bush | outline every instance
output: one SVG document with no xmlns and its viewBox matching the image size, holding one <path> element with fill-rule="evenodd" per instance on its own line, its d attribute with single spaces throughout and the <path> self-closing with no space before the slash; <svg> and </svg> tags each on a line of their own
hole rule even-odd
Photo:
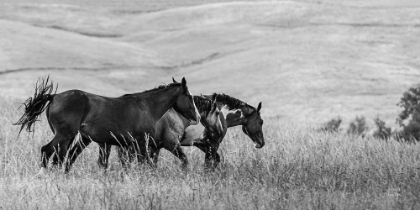
<svg viewBox="0 0 420 210">
<path fill-rule="evenodd" d="M 374 131 L 373 136 L 373 137 L 386 140 L 389 139 L 392 133 L 392 131 L 390 127 L 386 127 L 385 122 L 378 117 L 377 116 L 374 120 L 375 124 L 377 129 Z"/>
<path fill-rule="evenodd" d="M 319 131 L 323 132 L 327 132 L 334 133 L 340 131 L 340 127 L 342 120 L 339 116 L 337 118 L 333 119 L 332 119 L 326 123 L 323 124 L 319 130 Z"/>
<path fill-rule="evenodd" d="M 359 117 L 357 116 L 356 115 L 356 119 L 350 123 L 349 127 L 347 131 L 347 134 L 354 135 L 361 135 L 365 134 L 368 129 L 368 127 L 366 124 L 366 120 L 364 116 Z"/>
</svg>

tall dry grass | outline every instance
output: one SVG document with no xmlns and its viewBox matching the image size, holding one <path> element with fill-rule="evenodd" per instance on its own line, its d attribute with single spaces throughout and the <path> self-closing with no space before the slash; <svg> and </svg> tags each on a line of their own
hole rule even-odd
<svg viewBox="0 0 420 210">
<path fill-rule="evenodd" d="M 50 141 L 52 137 L 44 117 L 36 126 L 35 134 L 24 133 L 17 139 L 18 127 L 10 125 L 19 118 L 21 111 L 16 110 L 18 103 L 9 100 L 1 99 L 0 107 L 0 209 L 418 209 L 420 197 L 420 146 L 412 144 L 404 144 L 392 141 L 369 140 L 343 134 L 331 134 L 317 132 L 307 126 L 289 124 L 281 119 L 265 117 L 264 132 L 266 140 L 266 147 L 256 150 L 251 142 L 239 129 L 230 129 L 221 147 L 222 162 L 214 174 L 205 174 L 203 170 L 203 154 L 195 148 L 185 148 L 191 163 L 188 172 L 181 171 L 178 160 L 166 151 L 160 159 L 158 168 L 134 167 L 125 175 L 114 154 L 111 158 L 111 169 L 105 173 L 97 166 L 98 148 L 94 143 L 87 148 L 75 163 L 70 173 L 66 176 L 61 169 L 52 169 L 45 178 L 33 177 L 39 171 L 40 147 Z"/>
</svg>

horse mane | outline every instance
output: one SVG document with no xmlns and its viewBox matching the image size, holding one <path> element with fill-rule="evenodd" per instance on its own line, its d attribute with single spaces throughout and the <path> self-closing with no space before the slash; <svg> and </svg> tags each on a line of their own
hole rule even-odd
<svg viewBox="0 0 420 210">
<path fill-rule="evenodd" d="M 172 83 L 165 85 L 161 85 L 152 89 L 143 91 L 144 92 L 134 93 L 128 94 L 124 94 L 123 97 L 128 96 L 130 96 L 140 94 L 148 93 L 162 89 L 163 89 L 176 86 L 181 86 L 181 83 Z"/>
<path fill-rule="evenodd" d="M 204 112 L 205 115 L 207 115 L 210 111 L 212 108 L 212 100 L 206 98 L 201 96 L 194 96 L 193 99 L 195 104 L 197 108 L 200 113 Z"/>
<path fill-rule="evenodd" d="M 231 96 L 227 95 L 223 93 L 219 94 L 218 93 L 214 93 L 210 96 L 213 98 L 218 102 L 222 102 L 229 106 L 231 110 L 232 109 L 239 109 L 243 107 L 246 107 L 252 110 L 252 112 L 257 111 L 255 110 L 257 109 L 252 106 L 247 104 L 247 103 L 240 100 Z"/>
</svg>

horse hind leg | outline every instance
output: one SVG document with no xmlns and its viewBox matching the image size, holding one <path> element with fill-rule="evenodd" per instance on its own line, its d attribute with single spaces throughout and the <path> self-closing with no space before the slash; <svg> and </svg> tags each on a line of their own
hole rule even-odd
<svg viewBox="0 0 420 210">
<path fill-rule="evenodd" d="M 66 152 L 67 152 L 68 145 L 71 140 L 72 139 L 59 134 L 56 134 L 52 140 L 41 148 L 41 168 L 42 168 L 46 169 L 48 164 L 49 160 L 53 154 L 57 154 L 53 157 L 53 165 L 61 165 L 64 160 Z"/>
<path fill-rule="evenodd" d="M 189 162 L 187 157 L 180 144 L 176 144 L 174 148 L 171 149 L 165 148 L 169 151 L 174 155 L 180 159 L 182 163 L 181 167 L 185 172 L 188 168 L 188 166 Z"/>
<path fill-rule="evenodd" d="M 74 137 L 74 138 L 71 146 L 67 154 L 68 156 L 65 167 L 65 173 L 68 173 L 72 165 L 76 160 L 77 158 L 81 153 L 92 141 L 89 137 L 84 136 L 80 134 L 79 134 Z"/>
</svg>

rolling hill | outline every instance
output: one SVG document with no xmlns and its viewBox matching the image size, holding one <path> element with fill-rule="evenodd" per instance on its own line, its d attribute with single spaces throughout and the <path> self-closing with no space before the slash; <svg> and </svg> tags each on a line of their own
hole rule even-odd
<svg viewBox="0 0 420 210">
<path fill-rule="evenodd" d="M 410 1 L 347 1 L 254 1 L 213 3 L 193 6 L 189 3 L 173 5 L 164 5 L 156 9 L 144 10 L 134 7 L 130 10 L 109 6 L 95 8 L 78 4 L 8 4 L 0 9 L 0 92 L 4 98 L 15 98 L 21 100 L 33 94 L 33 85 L 38 77 L 50 74 L 52 79 L 59 84 L 59 91 L 76 88 L 110 96 L 131 92 L 139 92 L 170 81 L 171 76 L 178 78 L 185 76 L 193 93 L 223 92 L 237 97 L 255 106 L 259 101 L 263 102 L 263 117 L 278 117 L 282 120 L 309 123 L 319 123 L 339 115 L 347 122 L 357 115 L 364 115 L 371 119 L 378 115 L 389 123 L 393 123 L 399 110 L 396 105 L 404 90 L 419 81 L 420 70 L 420 4 Z"/>
</svg>

